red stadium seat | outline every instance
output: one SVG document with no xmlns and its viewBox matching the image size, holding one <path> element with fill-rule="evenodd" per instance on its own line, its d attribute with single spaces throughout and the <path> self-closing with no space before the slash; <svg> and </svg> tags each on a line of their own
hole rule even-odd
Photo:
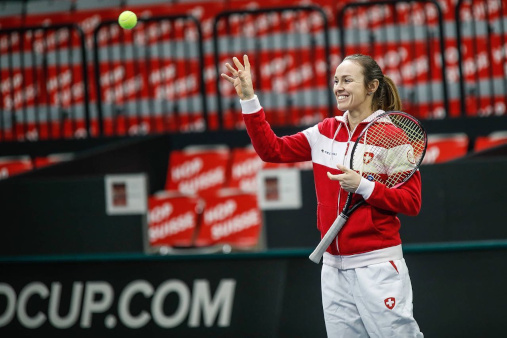
<svg viewBox="0 0 507 338">
<path fill-rule="evenodd" d="M 474 151 L 477 151 L 476 152 L 491 148 L 507 143 L 507 131 L 498 131 L 490 134 L 486 136 L 480 136 L 476 138 L 474 145 Z"/>
<path fill-rule="evenodd" d="M 424 164 L 440 163 L 452 160 L 467 155 L 469 139 L 467 135 L 463 133 L 457 133 L 455 134 L 438 134 L 428 135 L 428 145 L 423 163 Z"/>
<path fill-rule="evenodd" d="M 71 160 L 72 159 L 74 155 L 71 153 L 57 153 L 53 154 L 50 154 L 46 156 L 39 156 L 34 158 L 34 166 L 35 168 L 39 168 L 58 163 L 65 161 Z"/>
<path fill-rule="evenodd" d="M 213 194 L 209 194 L 204 198 L 205 204 L 203 215 L 196 240 L 195 245 L 199 247 L 223 244 L 227 244 L 234 248 L 244 249 L 253 248 L 259 244 L 260 232 L 262 225 L 262 219 L 258 203 L 256 194 L 251 192 L 246 192 L 236 189 L 222 189 Z"/>
<path fill-rule="evenodd" d="M 192 245 L 198 220 L 200 200 L 196 195 L 185 195 L 175 191 L 163 191 L 149 197 L 148 202 L 149 213 L 148 214 L 148 230 L 150 246 L 155 247 L 165 246 L 172 247 L 187 247 Z"/>
<path fill-rule="evenodd" d="M 28 171 L 33 170 L 33 165 L 30 157 L 26 155 L 21 155 L 23 156 L 0 157 L 0 179 L 2 179 L 15 175 Z"/>
<path fill-rule="evenodd" d="M 187 194 L 202 194 L 222 188 L 226 182 L 227 167 L 229 161 L 230 151 L 228 147 L 219 145 L 213 146 L 201 146 L 189 147 L 180 151 L 172 151 L 170 155 L 165 190 L 175 190 Z"/>
</svg>

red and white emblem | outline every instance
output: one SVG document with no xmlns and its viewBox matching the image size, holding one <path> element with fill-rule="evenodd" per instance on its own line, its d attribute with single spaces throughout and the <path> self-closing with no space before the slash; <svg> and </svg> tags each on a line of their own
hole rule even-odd
<svg viewBox="0 0 507 338">
<path fill-rule="evenodd" d="M 368 164 L 373 160 L 374 156 L 375 155 L 371 152 L 365 152 L 363 155 L 363 160 L 364 164 Z"/>
<path fill-rule="evenodd" d="M 391 310 L 392 309 L 394 308 L 396 302 L 394 297 L 389 297 L 384 300 L 384 302 L 387 308 Z"/>
</svg>

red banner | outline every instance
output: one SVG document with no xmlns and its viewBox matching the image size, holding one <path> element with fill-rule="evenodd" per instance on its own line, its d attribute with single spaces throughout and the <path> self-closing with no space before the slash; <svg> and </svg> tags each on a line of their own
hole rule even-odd
<svg viewBox="0 0 507 338">
<path fill-rule="evenodd" d="M 259 237 L 262 221 L 256 194 L 225 189 L 218 192 L 216 195 L 210 194 L 205 197 L 205 205 L 202 220 L 196 242 L 196 246 L 207 246 L 217 244 L 228 244 L 234 247 L 251 247 L 258 244 Z"/>
<path fill-rule="evenodd" d="M 172 151 L 170 155 L 166 184 L 166 190 L 176 190 L 185 193 L 193 194 L 197 193 L 201 194 L 221 188 L 226 184 L 226 175 L 230 152 L 228 147 L 207 147 L 178 151 Z"/>
<path fill-rule="evenodd" d="M 148 225 L 149 241 L 151 246 L 168 246 L 173 247 L 192 246 L 194 235 L 198 220 L 200 202 L 198 196 L 184 195 L 173 192 L 168 192 L 164 194 L 150 196 L 148 200 L 148 206 L 149 210 L 148 217 Z"/>
</svg>

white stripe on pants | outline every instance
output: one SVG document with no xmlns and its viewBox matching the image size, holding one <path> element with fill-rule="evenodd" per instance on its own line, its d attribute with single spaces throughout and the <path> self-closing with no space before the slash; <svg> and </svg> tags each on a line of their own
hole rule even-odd
<svg viewBox="0 0 507 338">
<path fill-rule="evenodd" d="M 327 334 L 329 338 L 378 337 L 423 337 L 418 325 L 413 316 L 412 288 L 407 266 L 404 259 L 393 260 L 396 270 L 390 261 L 359 268 L 343 270 L 323 264 L 321 278 L 323 308 Z M 394 306 L 390 310 L 388 306 Z"/>
</svg>

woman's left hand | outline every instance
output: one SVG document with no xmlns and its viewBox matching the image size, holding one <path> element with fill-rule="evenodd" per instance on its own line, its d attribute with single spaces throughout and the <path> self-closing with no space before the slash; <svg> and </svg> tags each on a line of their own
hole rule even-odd
<svg viewBox="0 0 507 338">
<path fill-rule="evenodd" d="M 361 176 L 357 172 L 342 165 L 338 164 L 337 167 L 339 169 L 343 172 L 342 174 L 334 175 L 328 172 L 327 173 L 328 178 L 332 180 L 338 180 L 342 188 L 348 192 L 355 193 L 361 181 Z"/>
</svg>

